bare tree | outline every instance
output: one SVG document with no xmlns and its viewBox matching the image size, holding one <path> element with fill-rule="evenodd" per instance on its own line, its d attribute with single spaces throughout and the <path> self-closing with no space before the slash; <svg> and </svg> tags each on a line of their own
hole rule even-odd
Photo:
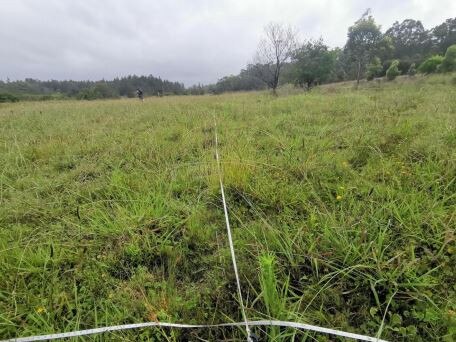
<svg viewBox="0 0 456 342">
<path fill-rule="evenodd" d="M 254 64 L 250 66 L 250 68 L 254 75 L 266 83 L 268 87 L 272 89 L 273 93 L 276 94 L 276 90 L 278 86 L 280 76 L 283 66 L 291 57 L 296 47 L 296 32 L 290 26 L 286 26 L 276 23 L 270 23 L 265 28 L 265 37 L 260 42 L 254 60 Z"/>
</svg>

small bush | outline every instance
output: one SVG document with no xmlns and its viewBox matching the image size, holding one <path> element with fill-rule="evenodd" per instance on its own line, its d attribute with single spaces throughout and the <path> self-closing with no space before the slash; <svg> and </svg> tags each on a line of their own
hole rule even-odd
<svg viewBox="0 0 456 342">
<path fill-rule="evenodd" d="M 438 71 L 438 67 L 442 64 L 444 58 L 442 56 L 438 55 L 434 55 L 426 60 L 419 66 L 418 71 L 421 73 L 427 74 L 434 73 Z"/>
<path fill-rule="evenodd" d="M 110 98 L 117 98 L 118 94 L 112 89 L 104 83 L 100 82 L 93 86 L 83 89 L 77 94 L 77 98 L 79 99 L 86 100 L 105 99 Z"/>
<path fill-rule="evenodd" d="M 400 72 L 398 68 L 399 62 L 399 60 L 394 60 L 391 64 L 386 73 L 387 79 L 390 81 L 394 80 L 399 74 L 400 76 Z"/>
<path fill-rule="evenodd" d="M 447 72 L 456 71 L 456 44 L 454 44 L 449 47 L 448 48 L 445 54 L 445 56 L 440 67 L 440 71 Z"/>
<path fill-rule="evenodd" d="M 7 93 L 0 93 L 0 103 L 11 102 L 18 102 L 19 100 L 19 98 L 11 94 Z"/>
<path fill-rule="evenodd" d="M 367 80 L 370 81 L 374 79 L 376 77 L 378 77 L 382 70 L 382 65 L 380 60 L 378 57 L 374 57 L 370 64 L 368 65 L 367 70 Z"/>
<path fill-rule="evenodd" d="M 409 68 L 407 73 L 409 77 L 410 76 L 415 76 L 417 71 L 416 68 L 415 62 L 414 64 L 413 62 L 410 66 L 410 68 Z"/>
<path fill-rule="evenodd" d="M 414 62 L 408 59 L 409 60 L 400 60 L 398 67 L 401 72 L 401 74 L 407 74 L 409 69 L 410 69 L 411 65 L 415 63 Z"/>
</svg>

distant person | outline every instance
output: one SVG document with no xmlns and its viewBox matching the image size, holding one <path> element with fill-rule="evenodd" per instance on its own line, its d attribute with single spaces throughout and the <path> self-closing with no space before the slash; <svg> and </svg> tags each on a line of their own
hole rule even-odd
<svg viewBox="0 0 456 342">
<path fill-rule="evenodd" d="M 137 88 L 136 93 L 138 97 L 141 101 L 144 101 L 144 97 L 143 92 L 140 88 Z"/>
</svg>

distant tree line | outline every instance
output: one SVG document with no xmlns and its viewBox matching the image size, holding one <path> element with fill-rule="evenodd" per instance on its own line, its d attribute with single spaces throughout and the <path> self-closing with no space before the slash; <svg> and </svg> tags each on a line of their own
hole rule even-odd
<svg viewBox="0 0 456 342">
<path fill-rule="evenodd" d="M 133 75 L 112 80 L 90 81 L 77 81 L 67 80 L 61 81 L 55 80 L 43 81 L 32 79 L 27 79 L 20 81 L 0 81 L 0 102 L 23 99 L 40 99 L 45 100 L 55 98 L 73 98 L 90 100 L 95 99 L 126 97 L 134 97 L 137 88 L 140 88 L 147 95 L 161 96 L 170 94 L 177 95 L 185 94 L 186 90 L 183 83 L 173 82 L 152 76 L 137 76 Z"/>
<path fill-rule="evenodd" d="M 417 72 L 423 73 L 456 71 L 456 18 L 451 18 L 431 29 L 426 30 L 420 20 L 406 19 L 400 23 L 396 22 L 383 33 L 368 9 L 348 30 L 346 43 L 343 48 L 331 48 L 324 43 L 323 39 L 309 40 L 299 44 L 296 40 L 296 36 L 289 27 L 272 23 L 265 28 L 265 37 L 260 43 L 253 63 L 239 74 L 222 78 L 214 85 L 206 86 L 205 91 L 218 92 L 242 90 L 258 90 L 267 87 L 275 91 L 279 83 L 291 83 L 308 89 L 317 84 L 351 80 L 359 80 L 365 78 L 369 81 L 385 75 L 389 81 L 400 75 L 413 75 Z"/>
<path fill-rule="evenodd" d="M 214 84 L 204 85 L 199 84 L 186 88 L 182 83 L 165 80 L 152 76 L 128 76 L 108 81 L 104 80 L 98 81 L 41 81 L 33 79 L 26 79 L 22 81 L 0 81 L 0 102 L 12 102 L 24 99 L 43 99 L 64 98 L 91 99 L 125 97 L 134 97 L 137 88 L 141 88 L 146 96 L 181 95 L 188 94 L 197 95 L 237 91 L 259 90 L 269 88 L 274 92 L 280 83 L 290 83 L 308 89 L 318 84 L 350 80 L 372 79 L 385 76 L 389 81 L 400 75 L 413 75 L 418 72 L 425 73 L 456 71 L 456 18 L 451 18 L 433 28 L 426 30 L 420 20 L 406 19 L 400 23 L 396 22 L 383 33 L 368 9 L 348 30 L 346 43 L 343 48 L 331 48 L 325 44 L 322 38 L 299 43 L 296 38 L 296 33 L 288 26 L 271 23 L 265 29 L 265 37 L 261 40 L 252 63 L 248 64 L 238 75 L 231 75 L 223 77 Z"/>
</svg>

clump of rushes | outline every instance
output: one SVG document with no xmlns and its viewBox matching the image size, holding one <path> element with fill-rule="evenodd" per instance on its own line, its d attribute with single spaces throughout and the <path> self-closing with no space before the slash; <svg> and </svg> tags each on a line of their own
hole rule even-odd
<svg viewBox="0 0 456 342">
<path fill-rule="evenodd" d="M 278 288 L 278 283 L 275 271 L 275 257 L 270 254 L 260 255 L 259 261 L 260 263 L 260 276 L 261 296 L 268 315 L 272 319 L 283 319 L 286 317 L 285 306 L 285 300 L 280 294 Z M 271 340 L 275 340 L 279 334 L 279 327 L 270 327 L 269 332 L 269 336 Z"/>
</svg>

